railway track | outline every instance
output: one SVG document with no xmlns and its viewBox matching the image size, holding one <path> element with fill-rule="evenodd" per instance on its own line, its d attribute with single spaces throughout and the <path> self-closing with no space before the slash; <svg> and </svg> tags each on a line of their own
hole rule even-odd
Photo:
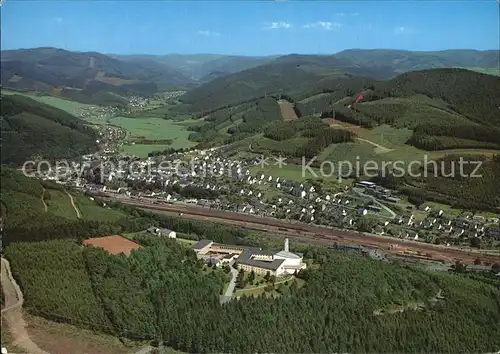
<svg viewBox="0 0 500 354">
<path fill-rule="evenodd" d="M 462 249 L 454 247 L 449 247 L 390 237 L 342 230 L 338 230 L 320 226 L 299 223 L 233 212 L 194 206 L 187 206 L 175 204 L 154 204 L 127 198 L 114 198 L 109 196 L 102 198 L 111 201 L 117 201 L 127 205 L 145 209 L 181 214 L 185 217 L 197 219 L 217 221 L 259 230 L 272 232 L 306 240 L 314 240 L 332 244 L 336 242 L 360 245 L 370 248 L 382 249 L 389 253 L 402 254 L 401 249 L 419 256 L 424 256 L 436 260 L 454 261 L 458 260 L 471 264 L 478 258 L 483 262 L 495 263 L 500 261 L 499 255 L 483 253 L 467 249 Z M 398 249 L 391 250 L 390 245 L 398 244 Z"/>
</svg>

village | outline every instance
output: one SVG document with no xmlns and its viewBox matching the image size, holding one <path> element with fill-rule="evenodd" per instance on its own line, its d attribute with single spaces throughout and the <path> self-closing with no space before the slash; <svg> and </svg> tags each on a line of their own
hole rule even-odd
<svg viewBox="0 0 500 354">
<path fill-rule="evenodd" d="M 337 228 L 377 234 L 423 242 L 453 246 L 497 249 L 500 244 L 500 231 L 498 215 L 475 213 L 458 211 L 436 203 L 424 203 L 417 208 L 405 200 L 397 191 L 388 189 L 369 181 L 354 181 L 350 184 L 321 184 L 314 180 L 299 182 L 284 179 L 275 175 L 268 175 L 256 168 L 256 159 L 236 161 L 226 158 L 216 149 L 175 153 L 168 156 L 143 159 L 135 157 L 98 154 L 83 156 L 82 161 L 72 167 L 84 173 L 69 173 L 62 168 L 43 171 L 40 177 L 75 187 L 91 196 L 104 195 L 119 200 L 130 200 L 160 205 L 164 204 L 195 205 L 208 208 Z"/>
</svg>

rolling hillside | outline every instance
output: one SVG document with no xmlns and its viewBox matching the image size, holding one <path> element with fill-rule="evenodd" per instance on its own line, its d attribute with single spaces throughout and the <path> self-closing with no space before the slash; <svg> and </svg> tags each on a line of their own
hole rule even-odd
<svg viewBox="0 0 500 354">
<path fill-rule="evenodd" d="M 259 57 L 245 56 L 222 55 L 214 54 L 195 54 L 191 55 L 173 54 L 167 55 L 109 55 L 118 59 L 131 62 L 139 62 L 142 60 L 150 60 L 173 68 L 193 80 L 200 83 L 207 82 L 215 78 L 235 73 L 270 62 L 276 58 L 276 56 Z"/>
<path fill-rule="evenodd" d="M 156 92 L 159 84 L 178 85 L 189 83 L 192 81 L 176 70 L 152 60 L 142 60 L 138 62 L 124 62 L 96 52 L 74 52 L 53 48 L 36 48 L 32 49 L 6 50 L 1 52 L 1 74 L 3 87 L 24 91 L 39 91 L 49 93 L 63 89 L 63 96 L 65 91 L 78 91 L 81 96 L 91 97 L 97 92 L 112 92 L 125 95 L 132 94 L 150 95 Z"/>
<path fill-rule="evenodd" d="M 299 55 L 295 54 L 279 57 L 265 64 L 230 75 L 217 78 L 189 92 L 183 98 L 184 102 L 192 105 L 191 111 L 206 111 L 227 105 L 231 105 L 268 94 L 275 94 L 282 93 L 290 96 L 297 100 L 301 100 L 324 91 L 334 89 L 340 78 L 348 79 L 362 77 L 377 80 L 388 80 L 404 72 L 436 68 L 469 68 L 475 71 L 485 71 L 489 73 L 498 69 L 499 60 L 497 51 L 454 50 L 435 52 L 415 52 L 395 50 L 359 50 L 353 49 L 340 52 L 333 55 Z"/>
<path fill-rule="evenodd" d="M 500 59 L 498 50 L 489 50 L 485 51 L 471 50 L 418 51 L 391 50 L 389 49 L 375 49 L 371 50 L 363 49 L 348 49 L 335 54 L 335 57 L 351 61 L 354 65 L 363 67 L 375 65 L 384 66 L 393 66 L 396 72 L 401 73 L 409 71 L 420 70 L 435 68 L 448 68 L 452 67 L 463 68 L 474 68 L 474 67 L 499 69 L 498 63 Z"/>
<path fill-rule="evenodd" d="M 68 113 L 48 105 L 46 105 L 21 95 L 2 95 L 0 103 L 1 107 L 1 131 L 2 145 L 1 164 L 22 165 L 25 161 L 38 157 L 49 159 L 71 158 L 94 150 L 96 136 L 93 130 L 85 126 L 79 119 Z"/>
<path fill-rule="evenodd" d="M 3 246 L 5 247 L 14 242 L 27 241 L 35 241 L 61 239 L 74 239 L 119 232 L 124 230 L 135 231 L 141 230 L 146 224 L 134 226 L 137 218 L 114 207 L 104 207 L 99 202 L 90 200 L 88 196 L 72 192 L 72 198 L 75 206 L 73 207 L 67 190 L 63 186 L 51 181 L 43 181 L 25 176 L 20 172 L 2 165 L 0 172 L 1 181 L 0 190 L 1 201 L 6 209 L 6 218 L 4 222 L 4 229 Z"/>
<path fill-rule="evenodd" d="M 304 98 L 314 93 L 319 93 L 328 88 L 339 79 L 346 79 L 355 75 L 379 78 L 387 78 L 393 75 L 392 69 L 387 67 L 358 68 L 352 67 L 348 63 L 338 60 L 333 57 L 319 56 L 290 55 L 279 58 L 272 62 L 231 75 L 218 78 L 190 91 L 182 97 L 182 103 L 191 104 L 191 111 L 204 111 L 211 110 L 228 105 L 233 105 L 248 100 L 266 95 L 282 93 L 293 97 Z"/>
<path fill-rule="evenodd" d="M 475 148 L 498 149 L 500 145 L 500 120 L 499 99 L 495 94 L 500 88 L 500 78 L 463 69 L 435 69 L 406 73 L 386 82 L 367 78 L 329 75 L 326 79 L 320 80 L 308 97 L 306 93 L 307 83 L 297 88 L 296 93 L 291 95 L 280 94 L 248 100 L 240 104 L 229 104 L 235 90 L 226 92 L 226 108 L 205 112 L 203 127 L 192 128 L 198 132 L 194 136 L 198 142 L 229 143 L 247 138 L 253 135 L 265 132 L 282 118 L 277 101 L 281 97 L 292 103 L 295 111 L 299 117 L 314 115 L 326 119 L 333 119 L 338 123 L 346 123 L 370 129 L 385 124 L 398 129 L 409 129 L 415 133 L 407 138 L 407 143 L 425 150 L 441 150 L 455 148 Z M 365 97 L 355 106 L 349 108 L 361 92 Z M 228 78 L 222 78 L 202 87 L 217 84 Z M 296 69 L 299 74 L 306 78 L 309 74 L 302 70 Z M 267 82 L 263 81 L 254 85 L 266 86 Z M 192 104 L 191 108 L 199 106 L 201 101 Z M 317 85 L 324 85 L 320 92 Z M 241 87 L 240 81 L 233 84 Z M 255 77 L 247 73 L 250 78 Z"/>
</svg>

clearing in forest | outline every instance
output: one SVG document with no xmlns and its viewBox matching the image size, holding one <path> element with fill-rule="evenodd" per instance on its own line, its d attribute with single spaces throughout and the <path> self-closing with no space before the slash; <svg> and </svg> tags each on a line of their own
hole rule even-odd
<svg viewBox="0 0 500 354">
<path fill-rule="evenodd" d="M 280 107 L 282 116 L 284 121 L 290 121 L 297 120 L 298 118 L 294 109 L 294 104 L 289 102 L 285 100 L 278 100 L 278 103 Z"/>
<path fill-rule="evenodd" d="M 113 236 L 108 236 L 88 239 L 83 242 L 84 245 L 89 245 L 95 247 L 100 247 L 104 249 L 111 254 L 116 255 L 122 253 L 129 256 L 132 250 L 143 248 L 140 245 L 128 239 L 118 235 L 111 235 Z"/>
</svg>

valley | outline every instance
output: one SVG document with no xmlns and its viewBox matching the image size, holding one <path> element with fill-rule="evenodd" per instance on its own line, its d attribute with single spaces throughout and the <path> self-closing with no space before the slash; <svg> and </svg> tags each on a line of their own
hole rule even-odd
<svg viewBox="0 0 500 354">
<path fill-rule="evenodd" d="M 456 16 L 449 12 L 450 31 L 430 16 L 418 29 L 402 25 L 406 12 L 397 16 L 399 24 L 388 18 L 382 4 L 354 7 L 348 4 L 287 2 L 218 4 L 154 3 L 132 7 L 119 3 L 93 4 L 99 11 L 74 3 L 42 8 L 36 3 L 6 21 L 8 49 L 1 48 L 1 150 L 2 352 L 146 354 L 184 353 L 494 353 L 500 345 L 500 250 L 500 82 L 498 49 L 482 48 L 491 41 L 480 27 L 462 33 L 463 21 L 454 27 Z M 443 42 L 464 49 L 474 38 L 483 38 L 477 49 L 417 50 L 348 48 L 441 48 Z M 64 48 L 27 46 L 20 43 L 65 43 Z M 431 3 L 411 4 L 407 8 L 425 6 L 423 13 L 438 13 Z M 486 26 L 492 22 L 470 9 L 466 13 Z M 440 45 L 423 30 L 438 28 L 449 36 L 434 34 Z M 259 24 L 261 14 L 282 20 Z M 92 25 L 83 28 L 74 13 Z M 23 23 L 27 35 L 20 33 L 17 23 Z M 297 8 L 298 18 L 284 7 Z M 375 22 L 379 14 L 387 28 Z M 230 12 L 248 14 L 244 20 Z M 410 18 L 417 25 L 417 9 Z"/>
</svg>

